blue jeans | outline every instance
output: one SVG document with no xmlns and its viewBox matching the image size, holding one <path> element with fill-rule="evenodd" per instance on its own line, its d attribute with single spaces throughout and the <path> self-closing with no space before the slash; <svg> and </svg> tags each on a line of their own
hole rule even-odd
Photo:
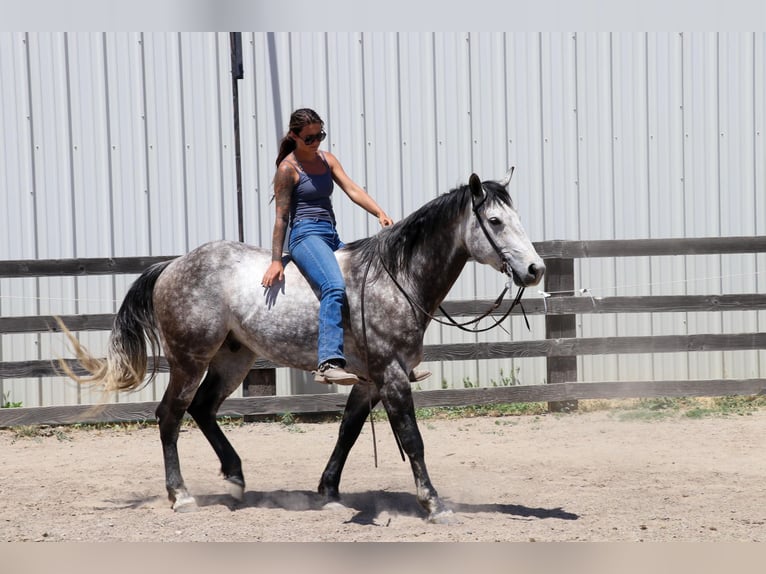
<svg viewBox="0 0 766 574">
<path fill-rule="evenodd" d="M 345 282 L 333 253 L 344 245 L 331 222 L 314 219 L 304 219 L 293 223 L 289 240 L 289 249 L 292 258 L 313 288 L 319 292 L 320 307 L 319 314 L 318 347 L 318 364 L 333 359 L 345 364 L 343 345 L 342 309 L 345 302 Z"/>
</svg>

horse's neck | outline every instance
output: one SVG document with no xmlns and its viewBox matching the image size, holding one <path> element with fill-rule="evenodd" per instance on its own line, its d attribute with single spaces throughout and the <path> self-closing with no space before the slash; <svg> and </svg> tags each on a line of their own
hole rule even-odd
<svg viewBox="0 0 766 574">
<path fill-rule="evenodd" d="M 420 304 L 428 311 L 433 314 L 454 285 L 468 260 L 468 254 L 454 239 L 459 236 L 461 231 L 457 225 L 454 229 L 446 229 L 442 231 L 441 236 L 430 242 L 428 246 L 423 245 L 415 257 L 419 264 L 413 273 L 413 283 L 419 283 L 418 295 Z"/>
</svg>

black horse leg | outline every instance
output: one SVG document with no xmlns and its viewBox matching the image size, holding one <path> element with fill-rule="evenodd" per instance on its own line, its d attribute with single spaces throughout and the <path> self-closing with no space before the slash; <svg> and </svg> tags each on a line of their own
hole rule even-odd
<svg viewBox="0 0 766 574">
<path fill-rule="evenodd" d="M 173 505 L 173 509 L 177 511 L 192 510 L 196 508 L 196 502 L 187 490 L 181 473 L 177 445 L 180 426 L 183 416 L 192 400 L 198 383 L 204 372 L 204 365 L 189 366 L 185 369 L 171 363 L 170 372 L 170 381 L 162 400 L 156 410 L 163 453 L 167 491 L 169 499 Z"/>
<path fill-rule="evenodd" d="M 216 414 L 222 403 L 241 383 L 256 357 L 252 352 L 233 341 L 227 341 L 211 362 L 206 376 L 196 393 L 188 411 L 216 453 L 221 463 L 221 471 L 229 486 L 229 493 L 236 499 L 242 501 L 244 494 L 245 481 L 242 470 L 241 459 L 222 431 L 216 419 Z"/>
<path fill-rule="evenodd" d="M 372 384 L 363 385 L 358 384 L 352 388 L 348 397 L 340 426 L 338 439 L 332 454 L 322 474 L 318 488 L 319 494 L 323 495 L 327 501 L 339 501 L 339 485 L 342 471 L 350 451 L 358 437 L 371 410 L 380 400 L 379 390 Z"/>
<path fill-rule="evenodd" d="M 411 388 L 409 382 L 404 378 L 399 377 L 393 380 L 387 380 L 381 391 L 382 400 L 390 421 L 391 426 L 399 441 L 402 448 L 409 458 L 415 481 L 418 500 L 428 513 L 428 521 L 437 521 L 449 513 L 445 508 L 430 480 L 424 458 L 424 444 L 417 424 Z"/>
</svg>

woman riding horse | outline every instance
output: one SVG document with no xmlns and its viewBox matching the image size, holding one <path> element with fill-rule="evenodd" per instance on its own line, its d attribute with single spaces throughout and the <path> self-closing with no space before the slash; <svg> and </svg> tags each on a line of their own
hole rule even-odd
<svg viewBox="0 0 766 574">
<path fill-rule="evenodd" d="M 188 412 L 220 458 L 221 470 L 232 495 L 242 501 L 245 485 L 242 461 L 215 418 L 222 403 L 240 385 L 257 358 L 306 371 L 315 367 L 317 359 L 319 303 L 312 287 L 294 264 L 284 268 L 284 282 L 263 291 L 253 288 L 252 276 L 264 274 L 273 263 L 269 251 L 232 240 L 206 243 L 183 256 L 151 266 L 130 287 L 115 318 L 105 359 L 94 357 L 70 332 L 69 337 L 80 364 L 91 376 L 79 377 L 62 365 L 76 381 L 102 384 L 107 391 L 130 391 L 145 385 L 149 357 L 157 357 L 162 346 L 169 373 L 168 386 L 156 410 L 164 461 L 166 490 L 176 512 L 196 508 L 195 498 L 187 488 L 180 469 L 178 439 L 181 423 Z M 346 304 L 342 311 L 347 368 L 369 383 L 354 385 L 348 394 L 336 445 L 321 476 L 318 491 L 326 501 L 339 501 L 340 473 L 371 409 L 381 401 L 399 445 L 410 461 L 419 502 L 435 522 L 449 513 L 431 482 L 425 462 L 423 441 L 416 420 L 410 371 L 423 359 L 425 332 L 468 260 L 489 265 L 523 288 L 540 282 L 546 267 L 525 232 L 508 193 L 511 170 L 501 182 L 483 181 L 474 173 L 466 184 L 435 198 L 399 222 L 334 252 L 346 283 Z M 149 379 L 157 372 L 157 361 Z"/>
<path fill-rule="evenodd" d="M 319 383 L 349 385 L 359 382 L 358 376 L 347 371 L 343 347 L 342 309 L 345 302 L 345 281 L 333 252 L 344 246 L 336 230 L 336 220 L 331 201 L 333 182 L 337 183 L 352 201 L 377 217 L 382 228 L 391 225 L 393 221 L 368 194 L 347 175 L 339 161 L 332 153 L 318 150 L 320 143 L 325 139 L 324 122 L 314 110 L 302 107 L 291 114 L 288 133 L 282 139 L 276 161 L 277 170 L 274 180 L 276 215 L 272 238 L 271 263 L 262 280 L 262 286 L 270 288 L 276 283 L 284 281 L 283 248 L 288 227 L 290 228 L 289 243 L 290 256 L 319 295 L 320 302 L 319 321 L 318 364 L 314 380 Z M 413 380 L 423 380 L 431 374 L 424 370 L 411 375 Z"/>
</svg>

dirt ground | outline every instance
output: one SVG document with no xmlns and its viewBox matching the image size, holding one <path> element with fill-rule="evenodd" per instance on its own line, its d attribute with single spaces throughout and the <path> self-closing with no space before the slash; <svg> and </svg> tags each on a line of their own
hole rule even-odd
<svg viewBox="0 0 766 574">
<path fill-rule="evenodd" d="M 678 416 L 660 421 L 622 420 L 611 410 L 576 414 L 420 421 L 433 485 L 454 513 L 448 524 L 428 524 L 417 502 L 409 464 L 402 462 L 387 423 L 377 422 L 378 464 L 375 468 L 369 422 L 352 452 L 341 482 L 343 508 L 324 509 L 315 489 L 337 434 L 337 423 L 252 423 L 226 426 L 226 433 L 242 458 L 247 484 L 244 502 L 236 504 L 227 496 L 215 454 L 195 427 L 184 427 L 179 444 L 183 474 L 200 507 L 195 513 L 173 513 L 166 498 L 157 427 L 92 429 L 56 428 L 31 437 L 9 430 L 0 430 L 0 540 L 9 541 L 555 541 L 766 541 L 766 459 L 765 454 L 766 410 L 747 415 L 693 419 Z"/>
</svg>

